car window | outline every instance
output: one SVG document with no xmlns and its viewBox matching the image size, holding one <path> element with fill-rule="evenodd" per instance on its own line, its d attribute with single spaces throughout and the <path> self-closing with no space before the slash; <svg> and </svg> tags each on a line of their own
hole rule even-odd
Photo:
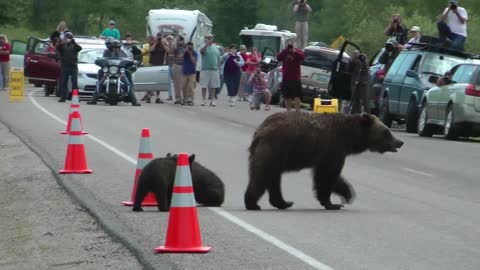
<svg viewBox="0 0 480 270">
<path fill-rule="evenodd" d="M 457 68 L 453 74 L 452 79 L 453 81 L 458 82 L 461 78 L 463 74 L 463 71 L 465 67 L 464 65 L 461 65 L 458 67 Z"/>
<path fill-rule="evenodd" d="M 12 54 L 15 55 L 24 55 L 25 53 L 27 44 L 25 42 L 19 41 L 14 40 L 13 42 L 12 40 Z"/>
<path fill-rule="evenodd" d="M 385 48 L 382 48 L 381 50 L 377 52 L 377 53 L 374 57 L 371 63 L 371 66 L 375 66 L 375 65 L 379 64 L 380 57 L 383 53 L 385 50 Z"/>
<path fill-rule="evenodd" d="M 415 54 L 407 54 L 407 55 L 401 66 L 400 66 L 396 75 L 397 76 L 402 76 L 400 77 L 406 76 L 407 71 L 412 69 L 412 68 L 414 65 L 416 58 L 417 60 L 417 55 Z"/>
<path fill-rule="evenodd" d="M 421 59 L 422 59 L 422 55 L 417 55 L 417 56 L 411 69 L 412 70 L 416 71 L 418 73 L 420 65 Z"/>
<path fill-rule="evenodd" d="M 42 54 L 46 53 L 48 48 L 48 44 L 44 42 L 38 42 L 35 46 L 34 51 L 35 53 Z"/>
<path fill-rule="evenodd" d="M 387 78 L 391 76 L 395 76 L 400 66 L 401 66 L 405 59 L 407 55 L 408 54 L 404 54 L 400 53 L 395 59 L 392 64 L 388 71 L 387 76 Z"/>
<path fill-rule="evenodd" d="M 458 80 L 454 80 L 458 83 L 470 83 L 472 80 L 472 76 L 476 68 L 474 65 L 464 65 L 463 71 L 461 74 L 460 78 Z"/>
<path fill-rule="evenodd" d="M 333 63 L 337 57 L 337 55 L 328 53 L 310 50 L 306 50 L 305 53 L 305 57 L 303 62 L 302 65 L 305 66 L 322 69 L 329 70 L 331 70 Z"/>
<path fill-rule="evenodd" d="M 422 66 L 421 73 L 426 74 L 444 75 L 445 72 L 449 70 L 454 66 L 463 62 L 465 60 L 458 58 L 454 57 L 445 55 L 431 54 L 427 54 L 424 59 L 423 65 Z"/>
<path fill-rule="evenodd" d="M 104 49 L 100 49 L 99 48 L 95 49 L 83 49 L 79 52 L 78 57 L 78 59 L 79 63 L 83 63 L 94 64 L 96 59 L 99 57 L 102 57 L 104 52 Z"/>
</svg>

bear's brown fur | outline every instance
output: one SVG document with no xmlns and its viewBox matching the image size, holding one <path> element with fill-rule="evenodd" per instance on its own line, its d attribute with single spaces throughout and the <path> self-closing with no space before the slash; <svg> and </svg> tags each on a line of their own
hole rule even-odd
<svg viewBox="0 0 480 270">
<path fill-rule="evenodd" d="M 271 205 L 280 209 L 285 209 L 292 206 L 294 202 L 284 201 L 281 190 L 281 177 L 284 172 L 297 171 L 307 168 L 312 168 L 314 173 L 313 179 L 316 196 L 322 206 L 330 210 L 340 209 L 343 205 L 332 204 L 330 200 L 331 193 L 335 193 L 341 196 L 346 203 L 351 203 L 355 195 L 353 188 L 341 175 L 347 155 L 358 154 L 368 150 L 379 153 L 394 152 L 403 145 L 403 142 L 395 138 L 387 127 L 374 116 L 367 114 L 348 115 L 338 114 L 323 114 L 300 112 L 281 112 L 269 116 L 255 131 L 249 150 L 249 183 L 244 197 L 246 208 L 250 210 L 261 210 L 258 201 L 267 189 Z"/>
</svg>

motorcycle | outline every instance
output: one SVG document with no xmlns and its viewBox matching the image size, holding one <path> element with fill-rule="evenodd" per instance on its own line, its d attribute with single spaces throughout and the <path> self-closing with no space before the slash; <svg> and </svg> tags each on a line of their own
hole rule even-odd
<svg viewBox="0 0 480 270">
<path fill-rule="evenodd" d="M 100 67 L 104 75 L 97 81 L 99 94 L 99 98 L 104 98 L 105 102 L 111 105 L 117 105 L 118 102 L 130 102 L 128 95 L 131 86 L 128 81 L 127 71 L 131 74 L 136 71 L 135 61 L 127 58 L 98 58 L 95 62 L 96 65 Z M 129 82 L 133 84 L 133 81 Z"/>
</svg>

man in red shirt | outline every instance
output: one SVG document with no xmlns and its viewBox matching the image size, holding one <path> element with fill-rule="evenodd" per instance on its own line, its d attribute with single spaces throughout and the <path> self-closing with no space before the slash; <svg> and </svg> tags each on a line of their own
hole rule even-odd
<svg viewBox="0 0 480 270">
<path fill-rule="evenodd" d="M 300 49 L 295 47 L 291 44 L 289 44 L 286 49 L 285 49 L 278 54 L 277 59 L 283 62 L 282 67 L 282 73 L 283 77 L 282 86 L 282 93 L 285 99 L 287 111 L 290 111 L 292 106 L 292 102 L 294 102 L 295 111 L 298 112 L 300 111 L 300 99 L 302 95 L 301 76 L 301 64 L 304 59 L 304 52 Z"/>
<path fill-rule="evenodd" d="M 2 78 L 3 82 L 3 90 L 7 90 L 9 79 L 9 70 L 10 52 L 11 48 L 5 35 L 4 34 L 0 34 L 0 74 Z"/>
</svg>

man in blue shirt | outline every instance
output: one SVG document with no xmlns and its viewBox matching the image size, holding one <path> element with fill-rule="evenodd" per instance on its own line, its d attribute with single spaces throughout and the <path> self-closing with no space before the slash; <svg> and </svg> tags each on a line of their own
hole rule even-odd
<svg viewBox="0 0 480 270">
<path fill-rule="evenodd" d="M 116 28 L 115 27 L 115 21 L 111 20 L 109 22 L 109 28 L 104 29 L 100 35 L 100 38 L 104 38 L 105 39 L 108 37 L 112 37 L 115 39 L 120 40 L 120 31 Z"/>
<path fill-rule="evenodd" d="M 184 75 L 184 79 L 183 81 L 184 85 L 182 86 L 183 96 L 186 102 L 186 105 L 193 106 L 194 91 L 196 87 L 196 64 L 198 57 L 197 51 L 194 51 L 192 42 L 186 43 L 186 47 L 184 55 L 184 60 L 182 66 L 182 71 Z"/>
</svg>

